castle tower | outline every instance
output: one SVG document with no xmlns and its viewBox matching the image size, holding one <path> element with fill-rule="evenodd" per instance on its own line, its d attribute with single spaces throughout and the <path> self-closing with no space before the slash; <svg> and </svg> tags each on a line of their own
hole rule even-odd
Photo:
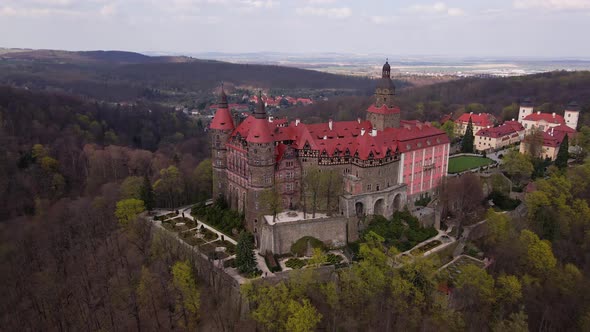
<svg viewBox="0 0 590 332">
<path fill-rule="evenodd" d="M 246 140 L 248 145 L 247 154 L 249 170 L 249 187 L 247 200 L 246 219 L 247 226 L 256 236 L 263 222 L 261 217 L 265 214 L 269 214 L 268 207 L 260 200 L 264 192 L 273 188 L 274 184 L 275 162 L 276 164 L 274 138 L 271 131 L 264 104 L 260 94 L 257 107 L 254 113 L 254 117 Z"/>
<path fill-rule="evenodd" d="M 400 109 L 394 105 L 395 87 L 393 82 L 391 79 L 391 69 L 387 60 L 382 69 L 382 76 L 377 85 L 375 92 L 375 104 L 369 107 L 367 111 L 367 120 L 369 120 L 374 128 L 381 131 L 388 127 L 399 128 L 400 124 Z"/>
<path fill-rule="evenodd" d="M 213 179 L 213 198 L 215 199 L 221 196 L 227 197 L 227 150 L 226 145 L 234 128 L 234 124 L 232 118 L 228 105 L 227 97 L 225 93 L 222 84 L 219 104 L 215 115 L 210 125 L 209 135 L 210 135 L 212 159 Z"/>
<path fill-rule="evenodd" d="M 567 106 L 564 113 L 564 118 L 567 126 L 575 130 L 576 130 L 578 123 L 580 113 L 579 106 L 576 102 L 570 102 Z"/>
<path fill-rule="evenodd" d="M 518 117 L 517 121 L 520 123 L 529 115 L 533 114 L 534 110 L 533 104 L 530 98 L 525 98 L 520 104 L 519 114 Z"/>
</svg>

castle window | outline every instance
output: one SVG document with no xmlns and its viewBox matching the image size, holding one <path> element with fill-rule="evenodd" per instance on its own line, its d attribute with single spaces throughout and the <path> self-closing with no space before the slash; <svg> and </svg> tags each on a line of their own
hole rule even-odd
<svg viewBox="0 0 590 332">
<path fill-rule="evenodd" d="M 367 191 L 371 191 L 372 189 L 372 184 L 368 184 L 367 187 Z"/>
<path fill-rule="evenodd" d="M 378 185 L 376 185 L 376 191 L 379 191 L 380 190 L 380 186 Z"/>
</svg>

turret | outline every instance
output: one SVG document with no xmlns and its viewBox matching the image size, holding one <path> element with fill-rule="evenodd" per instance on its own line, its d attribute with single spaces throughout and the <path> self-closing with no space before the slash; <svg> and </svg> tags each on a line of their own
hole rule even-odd
<svg viewBox="0 0 590 332">
<path fill-rule="evenodd" d="M 530 98 L 525 98 L 520 104 L 519 114 L 518 118 L 518 122 L 522 123 L 523 120 L 529 115 L 533 114 L 534 110 L 534 107 L 532 102 Z"/>
<path fill-rule="evenodd" d="M 379 81 L 376 88 L 375 95 L 376 99 L 375 106 L 379 108 L 383 105 L 385 105 L 391 108 L 394 107 L 395 86 L 391 78 L 391 68 L 387 60 L 382 69 L 382 77 Z"/>
<path fill-rule="evenodd" d="M 578 123 L 580 113 L 580 109 L 578 104 L 575 102 L 570 102 L 567 106 L 564 112 L 564 118 L 567 126 L 575 130 L 576 130 Z"/>
<path fill-rule="evenodd" d="M 265 104 L 263 100 L 262 99 L 262 95 L 261 91 L 259 91 L 258 98 L 258 103 L 254 113 L 254 117 L 257 119 L 266 119 L 267 115 L 265 108 Z"/>
<path fill-rule="evenodd" d="M 226 143 L 229 141 L 231 134 L 235 127 L 233 121 L 228 105 L 227 97 L 222 84 L 218 108 L 214 117 L 210 125 L 209 133 L 210 137 L 212 158 L 213 178 L 213 198 L 215 199 L 221 196 L 226 196 L 227 180 L 227 152 Z"/>
<path fill-rule="evenodd" d="M 250 230 L 255 232 L 262 221 L 262 216 L 269 213 L 268 207 L 260 199 L 265 191 L 272 189 L 274 185 L 275 163 L 276 165 L 274 137 L 272 130 L 272 123 L 268 121 L 264 103 L 259 94 L 259 100 L 246 140 L 248 146 L 247 150 L 248 166 L 250 173 L 248 177 L 251 190 L 248 191 L 248 202 L 253 202 L 247 210 L 246 220 Z"/>
<path fill-rule="evenodd" d="M 367 112 L 367 120 L 369 120 L 374 128 L 378 130 L 383 130 L 390 127 L 399 128 L 400 124 L 400 112 L 399 108 L 395 106 L 394 100 L 395 92 L 395 86 L 391 78 L 391 68 L 387 60 L 382 69 L 382 77 L 378 82 L 375 92 L 375 104 L 370 106 Z"/>
</svg>

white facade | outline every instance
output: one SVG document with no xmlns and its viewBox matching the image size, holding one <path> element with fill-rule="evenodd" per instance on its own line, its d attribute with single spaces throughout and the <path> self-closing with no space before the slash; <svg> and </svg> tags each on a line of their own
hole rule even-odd
<svg viewBox="0 0 590 332">
<path fill-rule="evenodd" d="M 533 114 L 534 110 L 532 106 L 521 106 L 519 111 L 518 122 L 522 123 L 524 119 L 527 116 L 531 114 Z"/>
<path fill-rule="evenodd" d="M 575 110 L 568 110 L 566 109 L 564 113 L 564 118 L 567 126 L 575 130 L 576 130 L 578 124 L 579 116 L 579 111 Z"/>
<path fill-rule="evenodd" d="M 525 134 L 529 134 L 535 129 L 537 129 L 541 131 L 546 131 L 551 128 L 554 127 L 561 125 L 560 123 L 556 122 L 549 122 L 543 119 L 539 120 L 525 120 L 521 121 L 521 122 L 525 129 Z M 554 112 L 553 114 L 554 118 L 556 115 Z M 540 113 L 539 111 L 538 114 Z"/>
</svg>

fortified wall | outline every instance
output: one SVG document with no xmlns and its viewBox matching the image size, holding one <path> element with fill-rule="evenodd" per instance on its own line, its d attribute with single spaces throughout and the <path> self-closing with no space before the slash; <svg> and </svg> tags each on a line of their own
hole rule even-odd
<svg viewBox="0 0 590 332">
<path fill-rule="evenodd" d="M 354 241 L 358 239 L 358 222 L 353 218 L 349 218 L 338 216 L 331 217 L 317 213 L 315 219 L 304 219 L 302 212 L 296 213 L 297 215 L 288 216 L 289 212 L 285 212 L 278 215 L 273 222 L 273 216 L 265 216 L 266 222 L 261 228 L 260 239 L 260 253 L 270 252 L 274 254 L 285 254 L 290 252 L 292 244 L 303 237 L 307 236 L 311 236 L 320 240 L 330 246 L 342 246 L 349 242 Z"/>
</svg>

